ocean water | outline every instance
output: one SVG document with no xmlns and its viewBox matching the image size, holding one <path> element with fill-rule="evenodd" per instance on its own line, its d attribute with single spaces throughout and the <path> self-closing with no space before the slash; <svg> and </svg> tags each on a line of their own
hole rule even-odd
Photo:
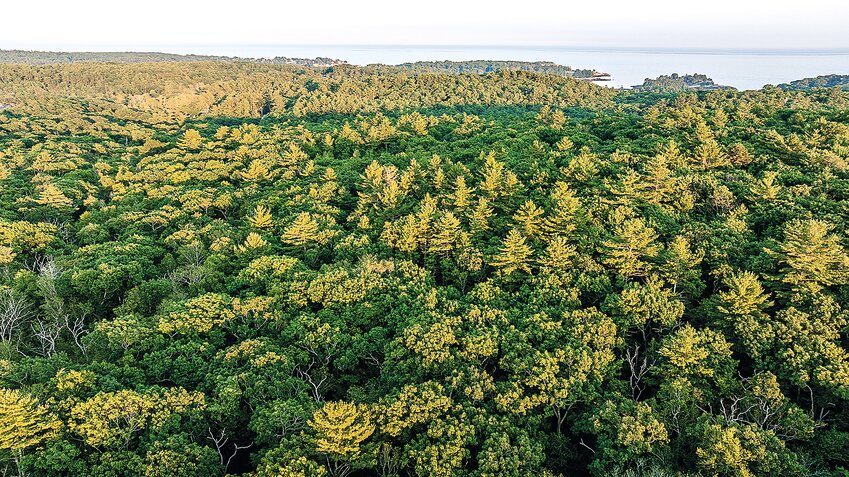
<svg viewBox="0 0 849 477">
<path fill-rule="evenodd" d="M 778 84 L 806 77 L 828 74 L 849 74 L 849 50 L 719 50 L 701 49 L 600 47 L 588 48 L 539 46 L 425 46 L 350 45 L 200 45 L 196 46 L 169 46 L 161 49 L 167 52 L 209 54 L 249 57 L 329 57 L 345 60 L 352 64 L 363 65 L 375 63 L 396 64 L 405 62 L 431 60 L 499 60 L 550 61 L 575 68 L 593 69 L 611 74 L 612 81 L 603 84 L 613 87 L 628 87 L 642 83 L 645 78 L 674 73 L 701 73 L 713 78 L 717 83 L 743 89 L 758 89 L 767 84 Z"/>
</svg>

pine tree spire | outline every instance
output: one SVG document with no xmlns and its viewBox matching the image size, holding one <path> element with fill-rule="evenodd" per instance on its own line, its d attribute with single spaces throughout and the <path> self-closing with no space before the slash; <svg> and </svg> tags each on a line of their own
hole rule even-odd
<svg viewBox="0 0 849 477">
<path fill-rule="evenodd" d="M 273 222 L 272 215 L 268 207 L 264 205 L 258 205 L 254 210 L 253 214 L 248 219 L 249 223 L 254 227 L 258 228 L 263 229 L 269 228 L 273 226 Z"/>
<path fill-rule="evenodd" d="M 511 274 L 515 271 L 520 270 L 529 273 L 531 272 L 530 261 L 531 263 L 532 249 L 526 243 L 525 237 L 516 229 L 512 229 L 505 238 L 499 254 L 495 256 L 490 263 L 494 266 L 499 268 L 501 273 L 507 275 Z"/>
</svg>

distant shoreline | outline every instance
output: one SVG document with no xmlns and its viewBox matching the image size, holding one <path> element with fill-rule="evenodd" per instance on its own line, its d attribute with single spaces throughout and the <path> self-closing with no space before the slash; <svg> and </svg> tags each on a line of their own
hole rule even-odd
<svg viewBox="0 0 849 477">
<path fill-rule="evenodd" d="M 719 84 L 742 90 L 758 90 L 767 85 L 789 84 L 800 79 L 849 73 L 849 49 L 714 49 L 580 46 L 538 46 L 518 45 L 502 47 L 496 45 L 474 46 L 442 45 L 164 45 L 157 45 L 162 52 L 135 51 L 130 47 L 121 52 L 96 51 L 38 52 L 47 55 L 96 56 L 113 54 L 134 56 L 139 55 L 163 56 L 176 61 L 248 61 L 263 63 L 324 67 L 340 64 L 363 66 L 378 64 L 392 66 L 410 63 L 449 61 L 458 62 L 471 62 L 486 58 L 491 62 L 555 63 L 576 70 L 608 73 L 604 78 L 591 78 L 589 74 L 571 76 L 609 87 L 629 89 L 644 82 L 645 78 L 656 78 L 674 73 L 705 72 Z"/>
</svg>

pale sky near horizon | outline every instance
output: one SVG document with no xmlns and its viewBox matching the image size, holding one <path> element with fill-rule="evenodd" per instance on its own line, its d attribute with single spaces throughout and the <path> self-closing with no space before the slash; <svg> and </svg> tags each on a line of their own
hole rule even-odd
<svg viewBox="0 0 849 477">
<path fill-rule="evenodd" d="M 155 50 L 159 47 L 179 45 L 290 45 L 299 44 L 532 45 L 709 48 L 822 48 L 849 49 L 849 0 L 609 0 L 553 1 L 549 0 L 477 1 L 448 0 L 298 1 L 147 0 L 143 2 L 106 0 L 22 1 L 6 0 L 0 8 L 0 49 L 101 50 Z"/>
</svg>

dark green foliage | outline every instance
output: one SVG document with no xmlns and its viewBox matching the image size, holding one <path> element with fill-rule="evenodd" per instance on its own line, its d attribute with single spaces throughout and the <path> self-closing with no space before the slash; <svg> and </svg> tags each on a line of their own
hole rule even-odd
<svg viewBox="0 0 849 477">
<path fill-rule="evenodd" d="M 566 78 L 518 71 L 457 75 L 342 66 L 321 72 L 288 66 L 201 62 L 188 64 L 0 66 L 0 129 L 0 468 L 27 475 L 480 476 L 507 475 L 842 476 L 849 465 L 849 314 L 844 307 L 849 296 L 849 94 L 838 90 L 650 93 L 616 92 Z"/>
</svg>

